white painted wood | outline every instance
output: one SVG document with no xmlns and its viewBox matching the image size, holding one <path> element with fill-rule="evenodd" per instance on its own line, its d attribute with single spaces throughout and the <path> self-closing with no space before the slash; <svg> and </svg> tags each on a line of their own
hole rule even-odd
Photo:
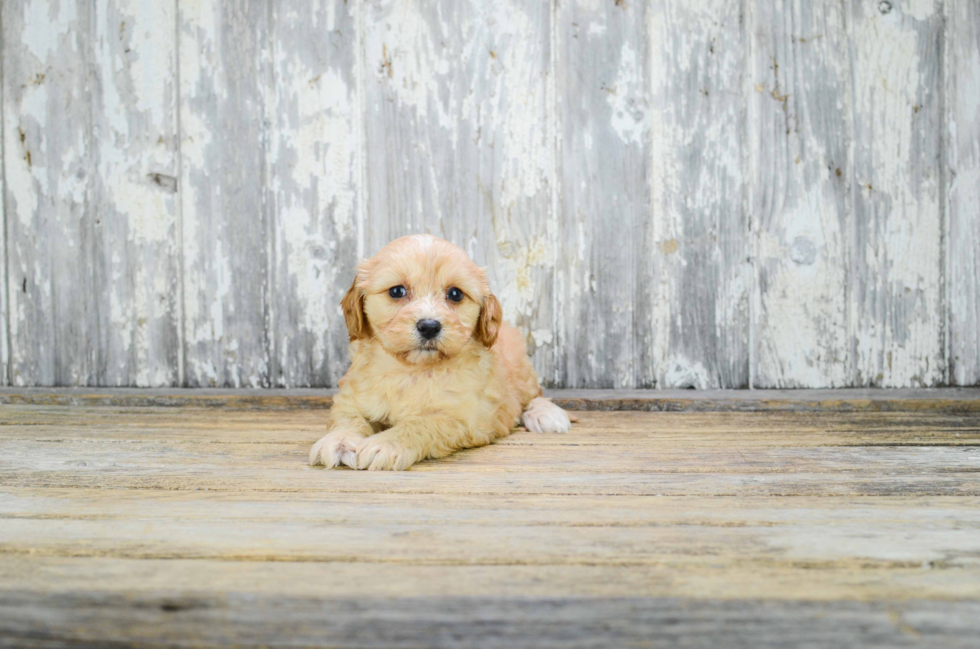
<svg viewBox="0 0 980 649">
<path fill-rule="evenodd" d="M 655 333 L 653 362 L 659 388 L 730 388 L 749 387 L 750 299 L 753 281 L 748 220 L 745 207 L 745 74 L 747 50 L 740 5 L 722 0 L 676 1 L 665 0 L 651 3 L 650 34 L 652 89 L 652 135 L 653 245 L 646 248 L 656 261 L 656 291 L 652 313 Z"/>
<path fill-rule="evenodd" d="M 638 2 L 593 2 L 573 0 L 557 4 L 556 69 L 558 118 L 560 123 L 558 303 L 559 361 L 557 384 L 601 388 L 653 385 L 651 301 L 653 293 L 651 243 L 651 201 L 649 184 L 650 100 L 650 66 L 645 6 Z"/>
<path fill-rule="evenodd" d="M 955 385 L 980 385 L 980 4 L 972 0 L 947 0 L 944 6 L 946 10 L 945 59 L 946 126 L 945 132 L 948 169 L 946 173 L 946 216 L 949 225 L 946 247 L 949 332 L 949 382 Z"/>
<path fill-rule="evenodd" d="M 748 101 L 750 198 L 757 272 L 757 300 L 754 310 L 754 387 L 847 386 L 851 380 L 847 318 L 850 166 L 848 161 L 850 80 L 845 8 L 840 3 L 769 0 L 749 3 L 748 21 L 751 55 Z"/>
<path fill-rule="evenodd" d="M 943 382 L 945 357 L 942 338 L 940 125 L 941 121 L 941 12 L 932 0 L 873 2 L 854 0 L 848 4 L 848 25 L 853 82 L 851 199 L 852 211 L 850 325 L 855 369 L 851 384 L 886 387 L 935 385 Z"/>
<path fill-rule="evenodd" d="M 348 337 L 339 302 L 349 286 L 358 255 L 363 195 L 361 191 L 360 116 L 361 110 L 357 76 L 356 4 L 338 0 L 294 0 L 274 3 L 272 31 L 275 85 L 272 137 L 268 154 L 275 202 L 273 262 L 270 280 L 272 308 L 271 336 L 279 372 L 271 382 L 279 386 L 335 385 L 346 370 Z"/>
<path fill-rule="evenodd" d="M 346 367 L 346 330 L 337 305 L 352 276 L 354 263 L 402 233 L 428 231 L 457 242 L 486 267 L 507 317 L 521 327 L 545 385 L 567 387 L 794 387 L 968 385 L 980 384 L 980 12 L 973 0 L 799 1 L 568 0 L 556 3 L 389 0 L 188 1 L 110 0 L 7 0 L 0 9 L 3 227 L 0 272 L 0 385 L 333 386 Z"/>
<path fill-rule="evenodd" d="M 190 386 L 267 387 L 274 383 L 276 356 L 272 353 L 270 323 L 275 320 L 269 278 L 274 246 L 269 161 L 269 148 L 275 105 L 270 17 L 271 5 L 246 1 L 226 2 L 182 2 L 179 6 L 182 254 L 183 258 L 184 382 Z"/>
<path fill-rule="evenodd" d="M 363 4 L 366 188 L 365 256 L 371 255 L 391 239 L 413 232 L 429 232 L 462 246 L 480 265 L 487 265 L 491 286 L 503 305 L 505 318 L 523 329 L 537 370 L 548 384 L 552 376 L 555 339 L 553 310 L 556 225 L 551 203 L 554 178 L 553 132 L 549 116 L 550 10 L 548 3 L 494 2 L 446 0 L 430 3 L 378 0 Z"/>
<path fill-rule="evenodd" d="M 4 185 L 5 177 L 3 166 L 3 105 L 3 75 L 2 71 L 3 45 L 5 38 L 2 28 L 2 6 L 0 6 L 0 326 L 2 330 L 0 334 L 0 386 L 5 386 L 9 384 L 8 366 L 9 362 L 8 294 L 9 289 L 7 269 L 6 218 L 4 203 L 5 189 Z"/>
<path fill-rule="evenodd" d="M 18 385 L 172 385 L 177 379 L 177 248 L 175 244 L 176 100 L 173 2 L 98 1 L 50 3 L 38 0 L 3 3 L 4 161 L 6 179 L 8 288 L 10 301 L 11 381 Z"/>
</svg>

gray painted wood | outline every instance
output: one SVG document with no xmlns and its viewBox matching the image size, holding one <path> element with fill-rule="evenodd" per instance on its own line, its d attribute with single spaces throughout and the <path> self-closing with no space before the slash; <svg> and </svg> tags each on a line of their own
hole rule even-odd
<svg viewBox="0 0 980 649">
<path fill-rule="evenodd" d="M 945 251 L 946 255 L 949 332 L 949 382 L 955 385 L 980 385 L 980 132 L 980 4 L 970 0 L 947 0 L 944 6 L 946 10 L 945 59 L 946 124 L 944 132 L 948 165 L 946 180 L 948 235 Z"/>
<path fill-rule="evenodd" d="M 749 386 L 750 301 L 753 282 L 745 181 L 746 136 L 744 95 L 747 46 L 740 3 L 724 2 L 676 2 L 664 0 L 651 5 L 652 97 L 653 201 L 654 245 L 647 250 L 656 260 L 656 295 L 653 303 L 655 367 L 659 387 L 738 388 Z"/>
<path fill-rule="evenodd" d="M 644 4 L 637 2 L 591 2 L 574 0 L 556 5 L 556 69 L 558 120 L 560 124 L 559 193 L 559 251 L 557 274 L 559 364 L 556 384 L 604 388 L 654 385 L 652 317 L 653 272 L 650 254 L 651 226 L 651 198 L 648 180 L 650 160 L 650 65 Z"/>
<path fill-rule="evenodd" d="M 179 3 L 178 23 L 180 58 L 181 192 L 183 273 L 184 381 L 189 386 L 268 387 L 277 371 L 269 324 L 274 321 L 270 268 L 274 263 L 273 215 L 269 152 L 275 107 L 270 5 L 242 0 L 230 2 Z"/>
<path fill-rule="evenodd" d="M 838 3 L 801 3 L 788 0 L 749 3 L 748 26 L 752 54 L 749 105 L 751 208 L 758 287 L 754 321 L 755 387 L 847 386 L 851 381 L 848 335 L 848 201 L 850 182 L 848 123 L 850 99 L 850 75 L 845 7 Z"/>
<path fill-rule="evenodd" d="M 109 3 L 27 1 L 3 3 L 4 156 L 10 346 L 11 350 L 10 380 L 16 385 L 170 385 L 178 379 L 176 194 L 176 95 L 173 2 Z"/>
<path fill-rule="evenodd" d="M 980 384 L 980 77 L 978 9 L 970 0 L 841 3 L 578 0 L 558 3 L 293 0 L 286 2 L 105 0 L 99 3 L 10 0 L 2 6 L 3 189 L 0 381 L 18 385 L 333 386 L 346 366 L 345 331 L 337 303 L 351 280 L 354 262 L 400 234 L 428 231 L 459 243 L 487 270 L 508 318 L 521 326 L 544 384 L 561 387 L 794 387 L 968 385 Z"/>
<path fill-rule="evenodd" d="M 133 594 L 41 593 L 19 590 L 0 592 L 0 647 L 101 647 L 107 644 L 151 641 L 176 646 L 190 645 L 292 647 L 297 646 L 479 648 L 538 648 L 675 647 L 785 647 L 787 642 L 816 649 L 920 647 L 972 648 L 979 630 L 980 603 L 970 601 L 934 602 L 926 601 L 842 602 L 668 598 L 417 597 L 306 597 L 239 594 L 144 592 Z"/>
<path fill-rule="evenodd" d="M 854 368 L 851 384 L 885 387 L 936 385 L 945 378 L 945 355 L 942 337 L 941 176 L 940 162 L 942 15 L 938 5 L 930 1 L 877 3 L 855 0 L 849 3 L 847 20 L 853 83 L 851 119 L 852 178 L 850 333 Z"/>
<path fill-rule="evenodd" d="M 9 290 L 7 269 L 6 222 L 4 203 L 5 187 L 5 179 L 3 155 L 3 83 L 2 64 L 0 64 L 0 329 L 0 382 L 0 386 L 6 386 L 9 382 L 9 365 L 8 294 Z M 2 28 L 2 6 L 0 6 L 0 61 L 2 61 L 3 45 L 5 39 Z"/>
<path fill-rule="evenodd" d="M 363 4 L 366 185 L 365 255 L 371 255 L 390 240 L 409 233 L 428 232 L 445 238 L 465 248 L 478 264 L 487 266 L 491 287 L 501 301 L 505 318 L 523 329 L 537 369 L 545 382 L 552 383 L 554 346 L 553 280 L 556 250 L 553 202 L 554 160 L 549 88 L 551 12 L 547 3 L 491 2 L 446 0 L 435 3 L 378 1 Z"/>
<path fill-rule="evenodd" d="M 358 255 L 362 209 L 360 140 L 360 97 L 357 80 L 356 4 L 338 0 L 294 0 L 273 3 L 272 33 L 275 85 L 272 137 L 269 150 L 274 211 L 270 288 L 272 353 L 279 371 L 271 382 L 278 386 L 335 385 L 346 370 L 348 337 L 345 322 L 338 304 L 349 286 Z"/>
</svg>

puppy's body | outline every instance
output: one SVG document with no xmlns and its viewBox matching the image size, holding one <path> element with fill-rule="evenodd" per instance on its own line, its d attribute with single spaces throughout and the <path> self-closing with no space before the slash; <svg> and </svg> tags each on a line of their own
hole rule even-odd
<svg viewBox="0 0 980 649">
<path fill-rule="evenodd" d="M 541 389 L 519 331 L 501 320 L 500 306 L 487 285 L 485 274 L 458 247 L 425 234 L 396 240 L 358 267 L 358 275 L 343 304 L 351 339 L 351 367 L 341 382 L 330 414 L 329 433 L 311 449 L 310 463 L 331 467 L 343 464 L 360 469 L 405 469 L 422 459 L 443 457 L 459 449 L 484 445 L 507 436 L 523 417 L 526 427 L 537 432 L 566 432 L 570 424 L 566 412 L 541 397 Z M 433 328 L 438 324 L 438 333 L 429 339 L 422 331 L 424 323 Z"/>
</svg>

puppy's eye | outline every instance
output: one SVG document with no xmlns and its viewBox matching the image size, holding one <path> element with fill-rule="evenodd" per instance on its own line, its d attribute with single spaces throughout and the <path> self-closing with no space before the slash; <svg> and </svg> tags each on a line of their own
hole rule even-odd
<svg viewBox="0 0 980 649">
<path fill-rule="evenodd" d="M 448 299 L 455 302 L 459 302 L 463 299 L 464 295 L 462 291 L 455 287 L 453 287 L 448 290 L 447 297 Z"/>
<path fill-rule="evenodd" d="M 404 286 L 398 285 L 400 286 L 391 287 L 388 292 L 390 297 L 396 299 L 402 298 L 407 295 L 407 291 Z"/>
</svg>

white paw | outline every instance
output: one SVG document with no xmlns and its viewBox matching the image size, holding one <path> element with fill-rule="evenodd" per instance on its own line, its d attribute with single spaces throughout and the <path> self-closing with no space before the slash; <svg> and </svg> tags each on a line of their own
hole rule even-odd
<svg viewBox="0 0 980 649">
<path fill-rule="evenodd" d="M 532 399 L 522 415 L 522 423 L 528 431 L 540 433 L 567 433 L 570 429 L 571 422 L 567 413 L 560 407 L 542 397 Z"/>
<path fill-rule="evenodd" d="M 330 468 L 345 465 L 352 468 L 356 468 L 356 451 L 359 444 L 364 438 L 360 435 L 341 430 L 337 430 L 328 434 L 315 443 L 311 449 L 309 460 L 311 466 L 317 466 L 321 465 Z"/>
<path fill-rule="evenodd" d="M 363 470 L 406 470 L 421 459 L 421 454 L 402 440 L 396 431 L 390 430 L 364 438 L 357 450 L 356 468 Z"/>
</svg>

